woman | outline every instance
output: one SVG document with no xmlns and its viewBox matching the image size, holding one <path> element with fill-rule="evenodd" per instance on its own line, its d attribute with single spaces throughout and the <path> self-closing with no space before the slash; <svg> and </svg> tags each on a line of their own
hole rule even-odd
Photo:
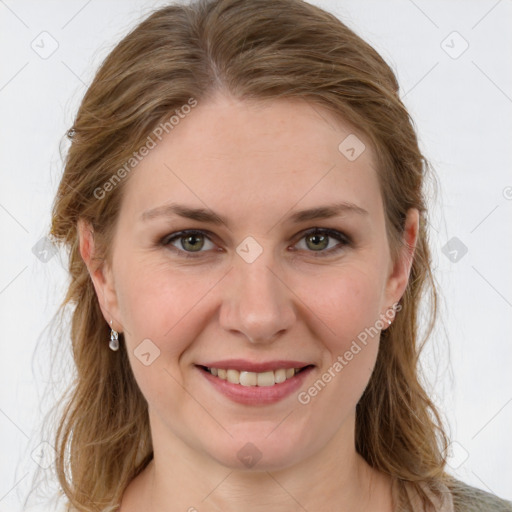
<svg viewBox="0 0 512 512">
<path fill-rule="evenodd" d="M 167 511 L 182 510 L 346 510 L 399 511 L 512 510 L 511 504 L 455 480 L 445 471 L 447 440 L 438 412 L 418 380 L 417 363 L 420 345 L 417 316 L 421 301 L 429 299 L 433 309 L 428 331 L 435 318 L 435 293 L 426 234 L 426 210 L 423 186 L 427 168 L 392 71 L 376 52 L 332 15 L 298 0 L 222 0 L 161 8 L 122 40 L 105 61 L 86 94 L 69 135 L 72 141 L 53 211 L 52 236 L 69 248 L 71 282 L 64 304 L 73 304 L 72 341 L 78 375 L 57 433 L 59 479 L 71 510 Z"/>
</svg>

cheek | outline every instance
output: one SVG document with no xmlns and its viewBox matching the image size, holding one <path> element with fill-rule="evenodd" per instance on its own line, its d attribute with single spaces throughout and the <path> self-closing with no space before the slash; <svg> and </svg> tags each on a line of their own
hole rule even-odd
<svg viewBox="0 0 512 512">
<path fill-rule="evenodd" d="M 309 282 L 308 304 L 326 328 L 321 328 L 321 340 L 324 352 L 320 377 L 329 389 L 322 400 L 333 401 L 337 403 L 355 406 L 368 382 L 374 367 L 379 348 L 380 332 L 383 326 L 381 318 L 383 279 L 378 265 L 362 265 L 343 268 L 339 272 L 315 278 Z M 332 411 L 335 415 L 341 413 Z"/>
<path fill-rule="evenodd" d="M 313 382 L 303 390 L 298 401 L 304 405 L 310 404 L 317 413 L 310 415 L 311 430 L 322 428 L 322 422 L 334 432 L 350 412 L 354 410 L 369 381 L 374 368 L 379 349 L 380 335 L 381 292 L 378 270 L 368 272 L 354 267 L 334 275 L 312 281 L 308 303 L 326 328 L 321 329 L 323 334 L 321 338 L 324 355 L 321 368 Z"/>
<path fill-rule="evenodd" d="M 197 313 L 201 311 L 201 300 L 212 286 L 210 279 L 200 279 L 170 271 L 162 265 L 147 261 L 131 261 L 126 260 L 119 271 L 118 300 L 125 331 L 124 338 L 131 366 L 138 385 L 148 404 L 158 410 L 164 403 L 166 407 L 182 407 L 186 401 L 186 396 L 182 392 L 180 384 L 184 379 L 180 365 L 180 359 L 192 340 L 200 335 L 201 323 Z"/>
<path fill-rule="evenodd" d="M 156 263 L 148 258 L 138 260 L 126 260 L 120 265 L 119 280 L 117 285 L 119 309 L 126 332 L 125 338 L 128 346 L 132 351 L 145 339 L 149 339 L 170 357 L 170 361 L 179 357 L 191 340 L 200 333 L 206 317 L 200 314 L 203 302 L 219 279 L 216 274 L 204 271 L 200 273 L 192 268 L 170 271 L 168 263 Z"/>
<path fill-rule="evenodd" d="M 382 279 L 376 267 L 358 267 L 354 266 L 341 269 L 339 272 L 331 272 L 307 280 L 304 293 L 307 298 L 307 304 L 329 329 L 334 345 L 339 345 L 338 349 L 343 349 L 349 339 L 357 337 L 360 332 L 375 325 L 382 308 Z"/>
<path fill-rule="evenodd" d="M 321 321 L 319 338 L 322 344 L 323 354 L 321 367 L 315 377 L 303 388 L 298 396 L 309 432 L 324 432 L 325 437 L 333 436 L 350 414 L 354 413 L 357 404 L 367 386 L 374 368 L 379 346 L 380 330 L 375 325 L 380 313 L 381 299 L 378 270 L 366 271 L 367 267 L 359 267 L 353 266 L 337 273 L 332 273 L 328 276 L 319 276 L 309 283 L 310 295 L 307 303 Z"/>
</svg>

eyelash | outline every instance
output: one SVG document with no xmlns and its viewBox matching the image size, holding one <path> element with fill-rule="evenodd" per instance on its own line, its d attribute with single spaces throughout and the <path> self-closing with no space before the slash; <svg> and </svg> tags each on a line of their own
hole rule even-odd
<svg viewBox="0 0 512 512">
<path fill-rule="evenodd" d="M 337 253 L 346 246 L 352 246 L 352 239 L 347 235 L 334 229 L 324 228 L 313 228 L 302 233 L 301 236 L 296 243 L 297 243 L 309 235 L 326 235 L 339 241 L 341 243 L 333 248 L 319 251 L 305 251 L 311 253 L 315 257 L 327 257 Z M 186 258 L 199 258 L 204 251 L 197 251 L 196 253 L 178 248 L 172 245 L 172 242 L 191 235 L 199 235 L 204 236 L 213 243 L 207 231 L 190 229 L 192 230 L 185 230 L 165 236 L 158 242 L 165 247 L 170 248 Z"/>
</svg>

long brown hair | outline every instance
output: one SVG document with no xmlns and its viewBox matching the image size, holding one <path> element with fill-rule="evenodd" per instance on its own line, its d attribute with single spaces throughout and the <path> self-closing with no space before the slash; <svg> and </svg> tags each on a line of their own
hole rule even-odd
<svg viewBox="0 0 512 512">
<path fill-rule="evenodd" d="M 107 341 L 109 334 L 88 270 L 79 252 L 77 222 L 81 218 L 93 227 L 96 261 L 110 261 L 112 239 L 128 175 L 104 194 L 104 185 L 147 140 L 149 133 L 192 98 L 200 104 L 219 88 L 240 99 L 273 100 L 292 97 L 322 106 L 359 129 L 374 146 L 392 254 L 397 255 L 408 208 L 417 208 L 420 213 L 419 237 L 407 289 L 400 302 L 402 309 L 389 329 L 384 330 L 375 369 L 356 410 L 356 449 L 372 467 L 392 476 L 404 500 L 406 481 L 415 487 L 426 505 L 430 505 L 424 487 L 435 493 L 448 477 L 444 471 L 447 439 L 438 411 L 421 384 L 418 366 L 420 352 L 436 317 L 436 293 L 427 238 L 427 216 L 423 185 L 430 168 L 420 151 L 413 124 L 400 98 L 395 75 L 379 54 L 336 17 L 300 0 L 202 0 L 186 5 L 172 5 L 157 10 L 126 36 L 106 58 L 86 93 L 69 134 L 71 143 L 53 208 L 51 237 L 69 250 L 70 285 L 61 307 L 73 305 L 71 336 L 76 378 L 66 398 L 56 434 L 57 474 L 70 510 L 97 511 L 117 506 L 128 483 L 144 469 L 153 456 L 146 403 L 133 376 L 123 343 L 119 352 L 110 352 Z M 425 300 L 429 308 L 424 336 L 420 336 L 418 323 L 419 305 Z"/>
</svg>

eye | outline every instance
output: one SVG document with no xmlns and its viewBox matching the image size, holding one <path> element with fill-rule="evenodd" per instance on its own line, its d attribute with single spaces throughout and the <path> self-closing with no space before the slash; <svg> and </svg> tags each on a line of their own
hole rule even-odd
<svg viewBox="0 0 512 512">
<path fill-rule="evenodd" d="M 336 230 L 324 228 L 315 228 L 303 234 L 299 242 L 296 246 L 303 250 L 315 253 L 314 256 L 327 256 L 338 252 L 351 244 L 351 239 L 346 235 Z M 304 241 L 301 248 L 299 245 Z M 335 240 L 339 243 L 334 243 Z"/>
<path fill-rule="evenodd" d="M 294 245 L 292 250 L 303 250 L 309 253 L 314 253 L 313 256 L 320 257 L 332 255 L 351 245 L 351 241 L 350 237 L 336 230 L 325 228 L 313 228 L 306 232 L 303 232 L 299 242 Z M 166 247 L 171 248 L 180 255 L 185 257 L 194 258 L 201 257 L 201 254 L 210 250 L 215 249 L 215 245 L 205 231 L 199 230 L 185 230 L 164 237 L 160 240 L 160 244 Z"/>
<path fill-rule="evenodd" d="M 193 230 L 187 230 L 167 236 L 161 241 L 162 245 L 167 246 L 171 245 L 176 248 L 177 252 L 184 253 L 186 257 L 197 257 L 197 256 L 189 253 L 196 253 L 205 252 L 201 250 L 206 246 L 206 250 L 210 250 L 216 246 L 213 243 L 203 231 Z"/>
</svg>

